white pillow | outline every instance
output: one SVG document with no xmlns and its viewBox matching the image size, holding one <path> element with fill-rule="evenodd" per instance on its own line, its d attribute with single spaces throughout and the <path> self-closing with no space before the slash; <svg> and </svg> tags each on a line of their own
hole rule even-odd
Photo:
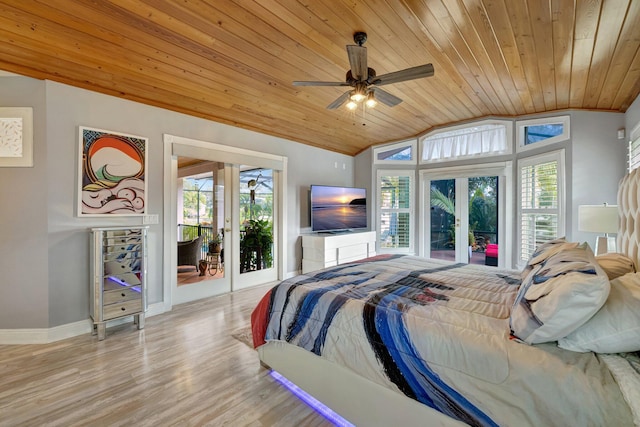
<svg viewBox="0 0 640 427">
<path fill-rule="evenodd" d="M 604 306 L 587 322 L 569 335 L 559 340 L 559 346 L 565 349 L 580 352 L 616 353 L 640 351 L 640 273 L 630 273 L 612 280 L 610 294 Z"/>
<path fill-rule="evenodd" d="M 510 318 L 510 324 L 513 335 L 527 343 L 532 344 L 556 341 L 572 332 L 593 316 L 605 304 L 611 286 L 605 272 L 599 267 L 591 250 L 588 245 L 583 244 L 572 248 L 567 248 L 555 253 L 540 263 L 535 265 L 523 281 L 513 306 Z"/>
<path fill-rule="evenodd" d="M 605 272 L 610 280 L 612 280 L 620 276 L 630 273 L 636 272 L 635 266 L 633 260 L 623 254 L 617 253 L 609 253 L 596 256 L 596 260 L 600 266 Z"/>
</svg>

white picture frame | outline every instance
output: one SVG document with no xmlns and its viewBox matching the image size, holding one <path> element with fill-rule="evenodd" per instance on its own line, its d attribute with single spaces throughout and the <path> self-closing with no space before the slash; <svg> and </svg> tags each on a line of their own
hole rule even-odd
<svg viewBox="0 0 640 427">
<path fill-rule="evenodd" d="M 30 107 L 0 107 L 0 167 L 33 167 L 33 109 Z"/>
</svg>

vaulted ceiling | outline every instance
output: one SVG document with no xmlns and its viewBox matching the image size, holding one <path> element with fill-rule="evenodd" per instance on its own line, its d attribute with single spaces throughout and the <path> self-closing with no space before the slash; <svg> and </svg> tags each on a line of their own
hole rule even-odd
<svg viewBox="0 0 640 427">
<path fill-rule="evenodd" d="M 444 125 L 486 116 L 511 116 L 567 109 L 582 109 L 624 112 L 640 92 L 640 0 L 629 0 L 141 0 L 0 0 L 0 69 L 41 79 L 47 79 L 168 109 L 351 155 L 375 144 L 402 140 Z M 368 65 L 379 75 L 431 62 L 435 69 L 435 76 L 383 86 L 386 91 L 405 100 L 394 108 L 380 104 L 372 109 L 325 109 L 348 88 L 292 86 L 294 80 L 344 81 L 349 65 L 346 49 L 356 31 L 367 32 Z"/>
</svg>

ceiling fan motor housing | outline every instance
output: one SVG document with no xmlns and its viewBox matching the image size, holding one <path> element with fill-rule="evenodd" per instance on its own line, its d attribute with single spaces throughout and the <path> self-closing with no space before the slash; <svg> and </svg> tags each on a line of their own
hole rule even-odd
<svg viewBox="0 0 640 427">
<path fill-rule="evenodd" d="M 357 32 L 355 33 L 354 34 L 354 42 L 360 46 L 361 46 L 365 43 L 367 39 L 367 35 L 366 32 Z"/>
<path fill-rule="evenodd" d="M 355 86 L 359 81 L 358 79 L 354 78 L 351 70 L 348 70 L 346 74 L 346 83 L 347 83 L 351 86 Z M 372 68 L 368 67 L 368 77 L 364 82 L 368 83 L 366 84 L 371 84 L 372 79 L 375 78 L 376 74 L 375 70 Z"/>
</svg>

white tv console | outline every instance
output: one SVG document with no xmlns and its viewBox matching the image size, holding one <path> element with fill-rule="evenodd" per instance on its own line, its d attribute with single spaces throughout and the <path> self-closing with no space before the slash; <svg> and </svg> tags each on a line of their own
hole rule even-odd
<svg viewBox="0 0 640 427">
<path fill-rule="evenodd" d="M 375 251 L 376 235 L 376 231 L 365 231 L 363 232 L 349 232 L 333 234 L 306 234 L 302 235 L 302 248 L 303 252 L 302 269 L 303 274 L 324 268 L 358 260 L 376 255 Z"/>
</svg>

